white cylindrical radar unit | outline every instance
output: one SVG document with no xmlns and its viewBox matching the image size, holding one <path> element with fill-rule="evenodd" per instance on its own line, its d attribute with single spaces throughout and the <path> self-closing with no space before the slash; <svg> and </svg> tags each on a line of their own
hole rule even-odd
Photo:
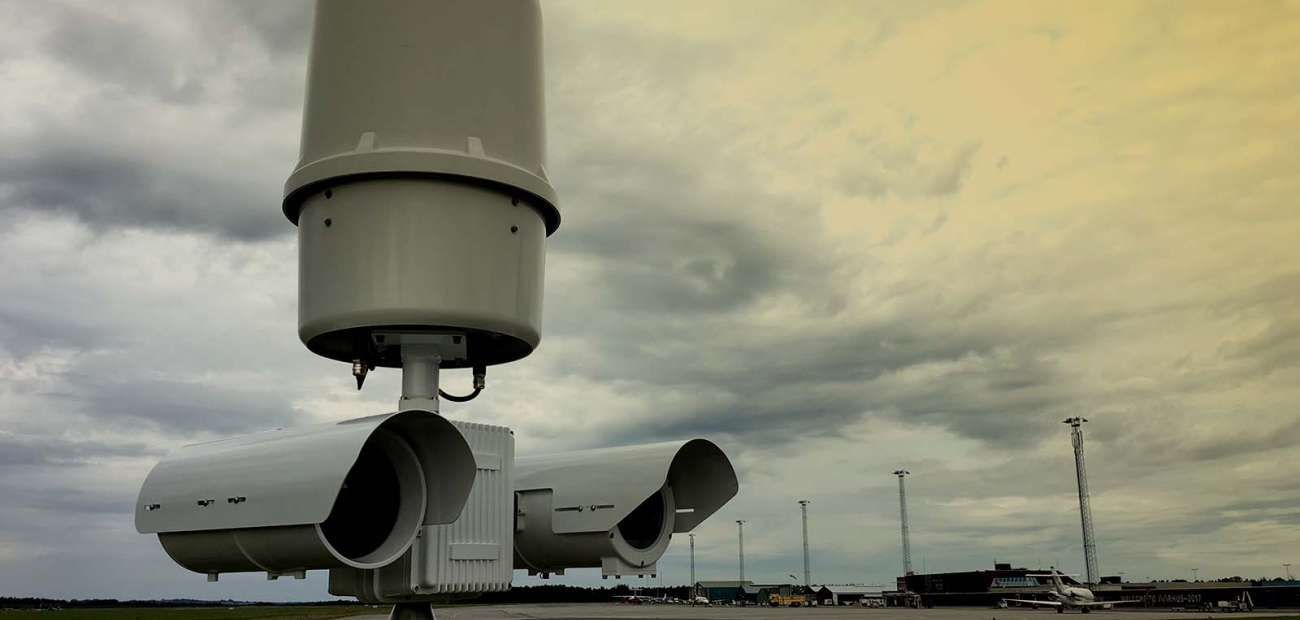
<svg viewBox="0 0 1300 620">
<path fill-rule="evenodd" d="M 182 567 L 212 576 L 228 572 L 302 573 L 307 570 L 343 567 L 366 569 L 386 566 L 407 552 L 423 525 L 453 522 L 462 510 L 474 480 L 475 458 L 463 436 L 450 422 L 432 412 L 413 410 L 329 424 L 281 430 L 188 446 L 158 463 L 144 482 L 134 516 L 139 533 L 157 533 L 164 549 Z"/>
<path fill-rule="evenodd" d="M 465 356 L 442 359 L 444 369 L 507 363 L 527 356 L 540 342 L 545 239 L 560 225 L 556 194 L 546 174 L 541 18 L 537 0 L 508 1 L 319 0 L 316 8 L 299 162 L 286 184 L 283 211 L 299 230 L 299 336 L 311 351 L 328 358 L 391 367 L 401 367 L 399 347 L 385 345 L 385 334 L 411 331 L 464 336 Z"/>
</svg>

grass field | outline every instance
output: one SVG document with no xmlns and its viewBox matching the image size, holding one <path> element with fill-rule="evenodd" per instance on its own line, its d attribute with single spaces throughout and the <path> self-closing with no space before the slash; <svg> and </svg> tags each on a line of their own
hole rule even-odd
<svg viewBox="0 0 1300 620">
<path fill-rule="evenodd" d="M 357 605 L 356 606 L 288 607 L 181 608 L 114 608 L 92 609 L 66 609 L 58 611 L 16 610 L 0 611 L 0 620 L 256 620 L 265 619 L 288 620 L 322 620 L 368 614 L 387 614 L 387 606 L 379 608 Z"/>
</svg>

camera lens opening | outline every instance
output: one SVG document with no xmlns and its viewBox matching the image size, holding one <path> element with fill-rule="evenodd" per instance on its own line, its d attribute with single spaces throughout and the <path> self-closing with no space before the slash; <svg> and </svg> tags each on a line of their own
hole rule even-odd
<svg viewBox="0 0 1300 620">
<path fill-rule="evenodd" d="M 404 552 L 414 538 L 422 521 L 426 490 L 424 477 L 418 460 L 408 443 L 391 432 L 380 429 L 366 442 L 346 477 L 329 516 L 319 526 L 320 535 L 336 555 L 350 565 L 360 567 L 387 563 Z"/>
<path fill-rule="evenodd" d="M 665 505 L 662 489 L 643 502 L 618 524 L 618 530 L 625 541 L 632 547 L 639 550 L 644 550 L 652 548 L 658 540 L 663 530 L 665 515 Z"/>
<path fill-rule="evenodd" d="M 401 495 L 396 473 L 387 456 L 374 444 L 366 444 L 348 474 L 330 515 L 321 525 L 324 535 L 338 553 L 353 559 L 365 556 L 377 550 L 389 536 L 396 522 L 401 502 Z"/>
</svg>

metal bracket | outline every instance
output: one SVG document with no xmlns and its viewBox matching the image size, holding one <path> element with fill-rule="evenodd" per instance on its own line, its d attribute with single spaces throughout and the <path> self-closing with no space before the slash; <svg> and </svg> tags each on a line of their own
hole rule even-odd
<svg viewBox="0 0 1300 620">
<path fill-rule="evenodd" d="M 418 331 L 377 331 L 370 335 L 377 349 L 381 350 L 390 347 L 404 347 L 410 345 L 425 345 L 431 347 L 442 360 L 465 360 L 467 356 L 467 342 L 468 338 L 465 334 L 457 332 L 437 333 Z"/>
</svg>

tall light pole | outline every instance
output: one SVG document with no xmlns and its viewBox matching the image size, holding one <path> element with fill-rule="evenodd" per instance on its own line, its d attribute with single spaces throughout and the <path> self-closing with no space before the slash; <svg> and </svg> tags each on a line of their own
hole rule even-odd
<svg viewBox="0 0 1300 620">
<path fill-rule="evenodd" d="M 690 585 L 693 590 L 696 583 L 695 564 L 695 534 L 689 534 L 690 558 Z"/>
<path fill-rule="evenodd" d="M 1191 569 L 1193 573 L 1194 577 L 1193 581 L 1199 581 L 1198 574 L 1199 568 L 1195 567 Z"/>
<path fill-rule="evenodd" d="M 1287 581 L 1292 581 L 1293 579 L 1292 574 L 1290 570 L 1291 564 L 1289 563 L 1284 563 L 1283 565 L 1286 570 Z"/>
<path fill-rule="evenodd" d="M 803 547 L 804 572 L 803 585 L 810 588 L 810 564 L 809 545 L 808 522 L 808 515 L 807 508 L 810 503 L 810 500 L 801 500 L 797 503 L 801 505 L 802 519 Z"/>
<path fill-rule="evenodd" d="M 901 527 L 902 547 L 904 570 L 904 576 L 913 574 L 911 557 L 909 528 L 905 486 L 904 477 L 911 472 L 901 469 L 892 473 L 898 477 Z"/>
<path fill-rule="evenodd" d="M 744 570 L 745 566 L 744 561 L 744 545 L 743 526 L 746 521 L 742 519 L 740 520 L 735 520 L 738 525 L 739 558 L 739 580 L 743 582 L 745 578 Z"/>
<path fill-rule="evenodd" d="M 1084 418 L 1075 416 L 1062 421 L 1072 427 L 1072 442 L 1074 450 L 1081 517 L 1082 532 L 1088 584 L 1096 584 L 1098 580 L 1098 572 L 1095 541 L 1084 457 L 1082 424 L 1089 421 Z"/>
</svg>

